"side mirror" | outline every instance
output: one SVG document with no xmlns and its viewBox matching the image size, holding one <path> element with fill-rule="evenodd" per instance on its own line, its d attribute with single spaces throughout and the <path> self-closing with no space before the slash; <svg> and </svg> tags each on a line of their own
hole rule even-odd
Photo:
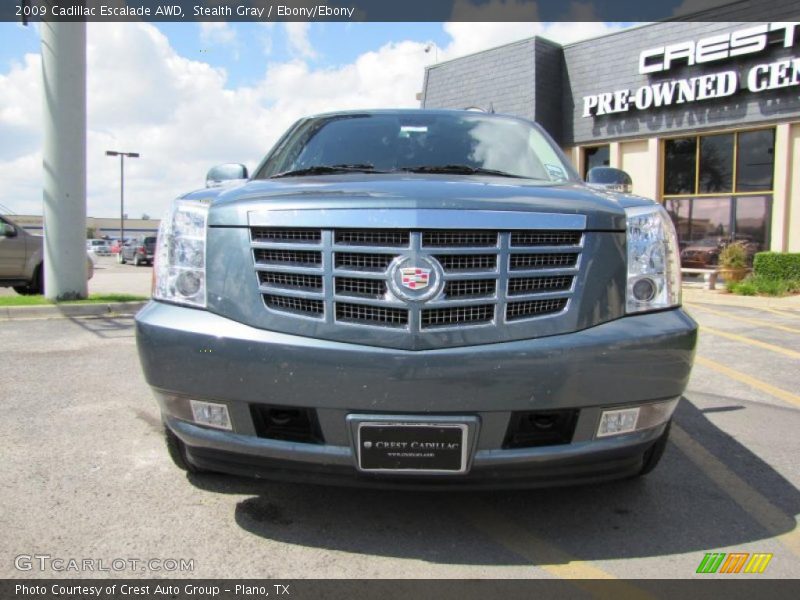
<svg viewBox="0 0 800 600">
<path fill-rule="evenodd" d="M 0 233 L 3 237 L 12 238 L 17 236 L 17 232 L 15 227 L 9 224 L 5 223 L 0 223 Z"/>
<path fill-rule="evenodd" d="M 617 192 L 630 193 L 632 190 L 632 180 L 629 174 L 622 170 L 609 167 L 594 167 L 588 172 L 586 180 L 589 185 Z"/>
<path fill-rule="evenodd" d="M 206 187 L 217 187 L 231 181 L 248 179 L 248 171 L 245 165 L 237 163 L 228 163 L 216 166 L 209 170 L 206 177 Z"/>
</svg>

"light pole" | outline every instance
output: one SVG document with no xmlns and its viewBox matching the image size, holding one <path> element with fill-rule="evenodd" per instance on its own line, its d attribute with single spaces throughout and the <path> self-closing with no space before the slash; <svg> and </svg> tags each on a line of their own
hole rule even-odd
<svg viewBox="0 0 800 600">
<path fill-rule="evenodd" d="M 139 158 L 141 154 L 133 152 L 125 152 L 106 150 L 106 156 L 120 156 L 120 253 L 123 244 L 124 244 L 124 157 L 135 158 Z"/>
</svg>

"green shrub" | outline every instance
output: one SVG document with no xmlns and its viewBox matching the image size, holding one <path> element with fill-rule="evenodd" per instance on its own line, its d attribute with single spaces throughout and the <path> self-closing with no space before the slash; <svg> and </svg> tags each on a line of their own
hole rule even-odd
<svg viewBox="0 0 800 600">
<path fill-rule="evenodd" d="M 740 282 L 731 282 L 727 284 L 727 290 L 737 295 L 752 296 L 756 295 L 779 296 L 800 292 L 800 279 L 790 280 L 781 280 L 768 278 L 757 274 L 753 274 Z"/>
<path fill-rule="evenodd" d="M 796 281 L 800 280 L 800 253 L 761 252 L 754 255 L 753 273 L 758 276 L 773 280 Z"/>
<path fill-rule="evenodd" d="M 747 250 L 743 243 L 739 242 L 734 242 L 724 247 L 719 255 L 719 266 L 723 268 L 732 269 L 739 269 L 747 267 Z"/>
</svg>

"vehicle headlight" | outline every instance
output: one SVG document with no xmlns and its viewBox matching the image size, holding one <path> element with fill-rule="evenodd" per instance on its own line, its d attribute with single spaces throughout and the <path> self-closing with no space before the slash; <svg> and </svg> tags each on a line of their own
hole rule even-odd
<svg viewBox="0 0 800 600">
<path fill-rule="evenodd" d="M 153 295 L 155 299 L 202 308 L 206 308 L 206 240 L 208 209 L 208 203 L 179 199 L 174 201 L 160 225 L 154 262 L 154 282 Z"/>
<path fill-rule="evenodd" d="M 626 208 L 627 226 L 627 252 L 628 270 L 626 311 L 630 313 L 662 309 L 679 305 L 681 301 L 681 278 L 677 235 L 668 213 L 659 205 Z"/>
</svg>

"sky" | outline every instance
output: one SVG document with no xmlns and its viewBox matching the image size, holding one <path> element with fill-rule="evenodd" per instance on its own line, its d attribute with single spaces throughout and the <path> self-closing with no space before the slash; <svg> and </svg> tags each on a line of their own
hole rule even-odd
<svg viewBox="0 0 800 600">
<path fill-rule="evenodd" d="M 416 95 L 422 88 L 425 66 L 536 35 L 566 43 L 619 30 L 632 23 L 575 22 L 547 23 L 326 23 L 88 23 L 87 28 L 87 213 L 95 218 L 119 216 L 119 159 L 105 157 L 105 149 L 139 152 L 142 158 L 125 161 L 125 211 L 129 218 L 160 217 L 175 196 L 203 186 L 206 170 L 219 163 L 240 162 L 253 169 L 291 122 L 307 114 L 355 108 L 419 107 Z M 0 214 L 42 214 L 42 114 L 40 40 L 37 28 L 14 23 L 0 24 Z"/>
</svg>

